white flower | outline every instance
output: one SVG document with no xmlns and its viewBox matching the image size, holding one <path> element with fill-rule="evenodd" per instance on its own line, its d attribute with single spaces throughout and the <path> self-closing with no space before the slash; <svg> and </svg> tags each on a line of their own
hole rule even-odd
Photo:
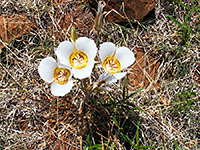
<svg viewBox="0 0 200 150">
<path fill-rule="evenodd" d="M 124 47 L 122 47 L 116 48 L 114 44 L 110 42 L 105 42 L 101 44 L 100 47 L 99 53 L 101 61 L 106 72 L 110 73 L 108 74 L 112 74 L 118 79 L 119 79 L 123 78 L 126 74 L 128 72 L 120 72 L 124 69 L 128 67 L 134 63 L 135 59 L 134 53 L 128 48 Z"/>
<path fill-rule="evenodd" d="M 55 52 L 61 64 L 63 64 L 72 68 L 72 72 L 74 76 L 75 77 L 81 79 L 91 76 L 90 75 L 94 66 L 94 59 L 96 55 L 97 51 L 97 49 L 96 45 L 93 40 L 90 39 L 86 37 L 79 37 L 75 42 L 65 41 L 59 44 L 59 45 L 56 51 Z"/>
<path fill-rule="evenodd" d="M 110 90 L 110 88 L 108 86 L 113 83 L 117 82 L 117 78 L 114 78 L 116 77 L 112 74 L 109 74 L 105 72 L 106 73 L 101 74 L 98 79 L 96 83 L 94 84 L 93 89 L 94 90 L 95 89 Z"/>
<path fill-rule="evenodd" d="M 72 76 L 71 70 L 70 68 L 65 66 L 58 63 L 57 63 L 55 59 L 51 57 L 46 57 L 48 58 L 43 59 L 40 63 L 38 67 L 38 71 L 41 78 L 48 83 L 52 83 L 51 86 L 51 93 L 56 96 L 63 96 L 66 94 L 71 90 L 73 86 L 73 82 L 71 78 Z"/>
</svg>

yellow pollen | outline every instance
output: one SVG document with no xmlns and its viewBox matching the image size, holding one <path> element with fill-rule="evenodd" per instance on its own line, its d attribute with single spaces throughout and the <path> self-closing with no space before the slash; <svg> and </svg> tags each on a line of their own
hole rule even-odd
<svg viewBox="0 0 200 150">
<path fill-rule="evenodd" d="M 69 80 L 69 76 L 70 78 L 71 72 L 66 68 L 59 68 L 57 67 L 54 71 L 54 81 L 57 82 L 57 83 L 62 85 L 67 83 Z"/>
<path fill-rule="evenodd" d="M 76 69 L 81 69 L 87 66 L 88 60 L 88 59 L 87 55 L 83 52 L 78 51 L 74 51 L 70 56 L 69 59 L 71 66 L 72 67 Z"/>
<path fill-rule="evenodd" d="M 111 56 L 112 57 L 108 57 L 104 60 L 103 65 L 108 73 L 114 74 L 118 72 L 119 70 L 120 72 L 121 66 L 119 60 Z"/>
</svg>

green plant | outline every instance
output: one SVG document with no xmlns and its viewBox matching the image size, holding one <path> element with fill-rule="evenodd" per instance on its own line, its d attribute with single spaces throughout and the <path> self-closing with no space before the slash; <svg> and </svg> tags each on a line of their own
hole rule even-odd
<svg viewBox="0 0 200 150">
<path fill-rule="evenodd" d="M 193 88 L 193 84 L 187 91 L 185 88 L 185 86 L 182 91 L 177 94 L 177 98 L 173 98 L 174 104 L 173 111 L 178 113 L 182 113 L 180 112 L 183 111 L 189 114 L 188 109 L 189 108 L 193 108 L 197 110 L 199 109 L 197 108 L 193 105 L 196 100 L 197 102 L 198 98 L 193 98 L 197 92 L 192 90 Z"/>
<path fill-rule="evenodd" d="M 102 149 L 102 145 L 101 144 L 97 144 L 93 145 L 92 138 L 91 140 L 89 134 L 86 139 L 87 145 L 88 146 L 84 146 L 83 149 L 84 150 L 101 150 Z"/>
<path fill-rule="evenodd" d="M 83 150 L 102 150 L 102 146 L 103 148 L 105 145 L 106 149 L 110 150 L 114 150 L 116 146 L 115 144 L 111 142 L 110 144 L 107 140 L 105 140 L 103 141 L 103 145 L 101 144 L 93 144 L 92 138 L 91 140 L 89 135 L 88 134 L 86 140 L 87 146 L 86 144 L 83 148 Z"/>
<path fill-rule="evenodd" d="M 175 150 L 179 150 L 180 148 L 179 148 L 176 140 L 174 138 L 174 148 L 171 149 Z M 181 150 L 185 149 L 181 146 Z"/>
<path fill-rule="evenodd" d="M 191 16 L 192 16 L 194 12 L 195 12 L 199 13 L 198 12 L 200 9 L 199 7 L 198 9 L 198 4 L 195 5 L 193 0 L 191 0 L 192 4 L 192 8 L 191 8 L 183 3 L 182 1 L 178 2 L 180 1 L 173 2 L 174 6 L 176 2 L 179 6 L 186 8 L 189 12 L 184 16 L 183 20 L 179 21 L 173 17 L 169 15 L 169 18 L 178 25 L 181 29 L 182 30 L 178 31 L 177 32 L 180 36 L 181 43 L 180 41 L 181 46 L 190 45 L 190 41 L 189 41 L 191 37 L 192 31 L 190 24 Z M 182 47 L 181 49 L 174 50 L 178 53 L 183 51 Z"/>
<path fill-rule="evenodd" d="M 137 121 L 137 127 L 135 137 L 135 142 L 134 142 L 130 139 L 128 135 L 125 135 L 122 131 L 121 134 L 122 136 L 125 140 L 126 141 L 132 146 L 136 149 L 139 150 L 141 149 L 154 148 L 153 146 L 146 146 L 140 145 L 139 140 L 139 127 L 140 123 L 141 122 Z"/>
<path fill-rule="evenodd" d="M 120 144 L 124 142 L 127 144 L 123 145 L 127 148 L 131 147 L 131 143 L 125 140 L 121 134 L 121 133 L 126 134 L 131 136 L 135 134 L 136 132 L 136 128 L 135 124 L 137 123 L 138 117 L 138 115 L 133 111 L 138 110 L 143 111 L 140 107 L 136 106 L 130 99 L 135 95 L 144 89 L 145 88 L 142 88 L 134 92 L 129 94 L 126 85 L 127 79 L 125 75 L 122 90 L 122 92 L 118 97 L 114 97 L 113 92 L 109 92 L 104 96 L 103 96 L 101 101 L 97 102 L 99 101 L 94 100 L 93 102 L 95 106 L 93 110 L 93 108 L 88 111 L 91 120 L 92 120 L 91 123 L 95 124 L 95 127 L 99 122 L 99 120 L 103 121 L 100 126 L 97 127 L 101 132 L 102 133 L 106 131 L 112 131 L 111 135 L 102 134 L 105 138 L 107 135 L 107 138 L 103 139 L 99 139 L 99 136 L 95 134 L 95 133 L 91 135 L 89 134 L 85 140 L 87 144 L 84 146 L 85 150 L 89 149 L 90 150 L 97 149 L 101 149 L 103 145 L 106 149 L 108 149 L 112 150 L 118 147 L 119 142 L 118 144 L 114 139 L 118 139 L 120 142 Z M 136 134 L 138 135 L 137 139 L 139 142 L 139 133 Z M 107 110 L 103 112 L 101 110 Z M 109 114 L 105 113 L 109 111 Z M 112 139 L 108 141 L 107 139 Z M 93 140 L 90 139 L 92 138 Z"/>
<path fill-rule="evenodd" d="M 140 123 L 138 120 L 137 123 L 135 134 L 135 142 L 134 142 L 128 137 L 130 136 L 126 134 L 129 132 L 125 131 L 128 127 L 126 123 L 123 123 L 121 127 L 120 125 L 115 117 L 113 117 L 113 120 L 115 124 L 120 130 L 120 134 L 125 141 L 133 147 L 138 150 L 142 148 L 142 149 L 151 148 L 155 148 L 151 146 L 146 146 L 140 145 L 139 140 L 139 129 Z M 127 80 L 125 76 L 124 80 L 123 87 L 122 99 L 119 102 L 121 103 L 122 109 L 130 111 L 132 113 L 133 113 L 131 108 L 134 108 L 141 111 L 145 111 L 143 109 L 137 106 L 132 102 L 131 103 L 129 99 L 135 95 L 136 94 L 143 90 L 145 87 L 142 88 L 130 94 L 128 94 L 128 90 L 126 90 L 126 82 Z"/>
</svg>

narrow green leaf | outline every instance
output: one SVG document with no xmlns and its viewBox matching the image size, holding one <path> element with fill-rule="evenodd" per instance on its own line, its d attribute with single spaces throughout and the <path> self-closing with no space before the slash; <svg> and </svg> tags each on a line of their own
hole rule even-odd
<svg viewBox="0 0 200 150">
<path fill-rule="evenodd" d="M 184 16 L 184 24 L 182 25 L 185 25 L 187 23 L 189 18 L 192 11 L 191 9 L 188 14 L 187 14 L 185 18 Z"/>
<path fill-rule="evenodd" d="M 174 142 L 176 150 L 178 150 L 178 146 L 176 140 L 174 138 Z"/>
<path fill-rule="evenodd" d="M 129 135 L 124 135 L 126 141 L 130 143 L 128 144 L 130 144 L 135 147 L 137 146 L 131 141 L 133 140 L 129 140 L 131 139 L 127 136 Z"/>
<path fill-rule="evenodd" d="M 182 27 L 182 24 L 174 18 L 173 17 L 169 15 L 168 17 L 173 21 L 180 27 Z"/>
<path fill-rule="evenodd" d="M 125 99 L 126 91 L 126 85 L 127 77 L 125 75 L 123 85 L 123 99 Z"/>
<path fill-rule="evenodd" d="M 91 136 L 87 135 L 86 141 L 89 145 L 90 147 L 92 144 L 92 140 L 91 142 L 90 137 Z"/>
<path fill-rule="evenodd" d="M 189 106 L 197 110 L 200 110 L 198 108 L 194 106 Z"/>
<path fill-rule="evenodd" d="M 115 117 L 113 117 L 113 120 L 115 124 L 116 124 L 118 128 L 120 128 L 118 123 Z"/>
<path fill-rule="evenodd" d="M 200 11 L 200 7 L 194 10 L 197 12 Z"/>
<path fill-rule="evenodd" d="M 150 146 L 139 146 L 139 148 L 154 148 L 156 147 Z"/>
<path fill-rule="evenodd" d="M 143 109 L 138 106 L 135 106 L 136 109 L 141 111 L 144 112 L 145 112 Z"/>
<path fill-rule="evenodd" d="M 139 127 L 140 123 L 141 122 L 137 121 L 137 125 L 136 134 L 136 145 L 139 146 Z"/>
<path fill-rule="evenodd" d="M 93 149 L 94 148 L 98 150 L 101 150 L 102 149 L 102 145 L 101 144 L 97 144 L 89 147 Z"/>
<path fill-rule="evenodd" d="M 182 6 L 183 7 L 184 7 L 189 10 L 192 9 L 190 7 L 182 3 L 183 2 L 176 1 L 176 3 Z"/>
<path fill-rule="evenodd" d="M 195 5 L 194 6 L 194 2 L 195 1 L 191 0 L 193 9 L 194 9 Z"/>
<path fill-rule="evenodd" d="M 192 100 L 189 100 L 187 104 L 190 105 L 192 104 L 196 101 L 198 100 L 196 99 Z"/>
<path fill-rule="evenodd" d="M 161 47 L 154 51 L 152 52 L 154 53 L 161 50 L 165 50 L 168 46 L 165 46 Z"/>
<path fill-rule="evenodd" d="M 144 87 L 138 90 L 126 97 L 126 99 L 128 99 L 134 95 L 138 93 L 144 89 L 146 88 Z"/>
</svg>

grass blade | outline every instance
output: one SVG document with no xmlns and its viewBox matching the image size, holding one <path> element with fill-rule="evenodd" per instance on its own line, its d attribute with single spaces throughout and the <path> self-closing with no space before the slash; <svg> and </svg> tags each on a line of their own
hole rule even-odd
<svg viewBox="0 0 200 150">
<path fill-rule="evenodd" d="M 126 97 L 126 99 L 128 99 L 134 95 L 138 93 L 144 89 L 146 88 L 144 87 L 138 90 Z"/>
<path fill-rule="evenodd" d="M 168 17 L 173 21 L 180 27 L 182 27 L 182 24 L 174 18 L 173 17 L 169 15 Z"/>
<path fill-rule="evenodd" d="M 175 139 L 174 138 L 174 142 L 176 150 L 178 150 L 178 145 Z"/>
<path fill-rule="evenodd" d="M 141 122 L 137 121 L 137 125 L 136 134 L 136 141 L 137 149 L 139 149 L 139 125 L 140 123 Z"/>
<path fill-rule="evenodd" d="M 126 85 L 127 77 L 125 75 L 123 85 L 123 99 L 125 99 L 126 91 Z"/>
<path fill-rule="evenodd" d="M 183 7 L 184 7 L 189 10 L 192 9 L 190 7 L 178 1 L 176 1 L 176 3 L 182 6 Z"/>
</svg>

